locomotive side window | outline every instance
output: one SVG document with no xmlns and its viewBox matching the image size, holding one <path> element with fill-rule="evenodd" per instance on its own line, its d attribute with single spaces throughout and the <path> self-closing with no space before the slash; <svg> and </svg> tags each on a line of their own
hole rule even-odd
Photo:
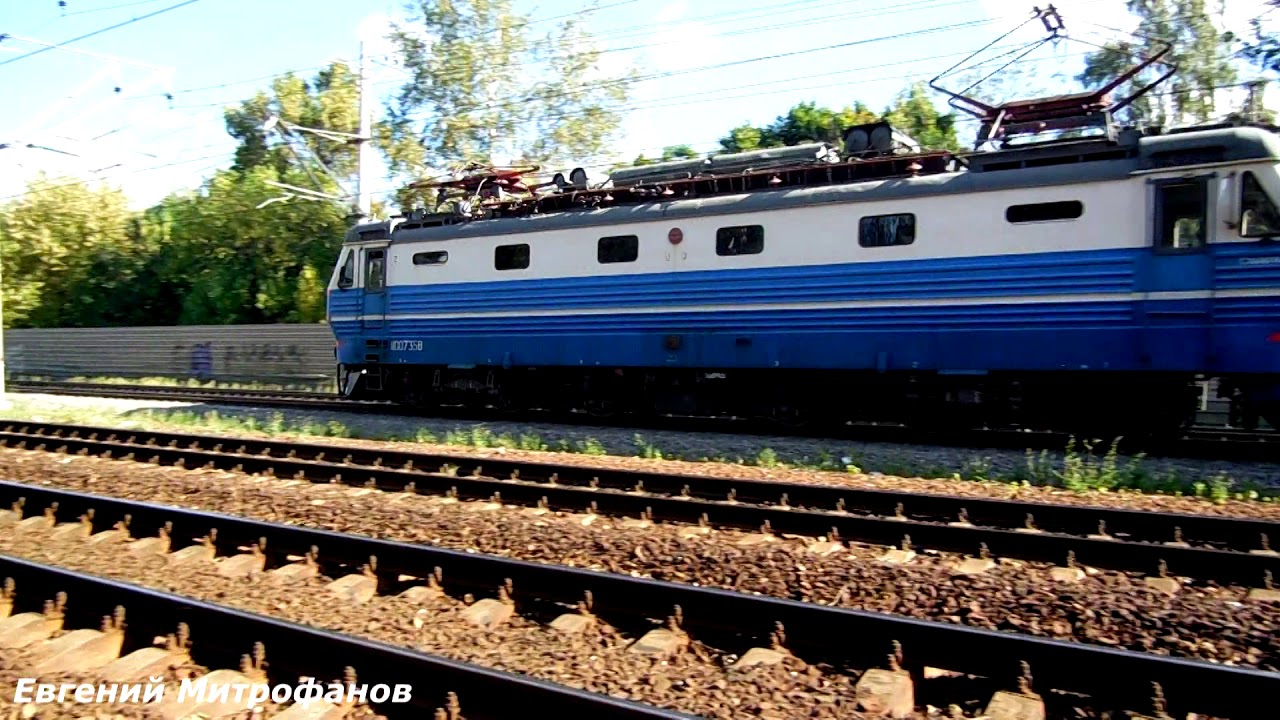
<svg viewBox="0 0 1280 720">
<path fill-rule="evenodd" d="M 1201 180 L 1171 182 L 1156 186 L 1157 197 L 1156 228 L 1155 245 L 1157 249 L 1174 250 L 1193 250 L 1204 246 L 1207 215 L 1207 184 Z"/>
<path fill-rule="evenodd" d="M 354 285 L 355 265 L 355 260 L 356 252 L 352 250 L 347 252 L 346 258 L 340 270 L 338 280 L 337 287 L 341 289 L 349 289 Z"/>
<path fill-rule="evenodd" d="M 1006 220 L 1010 223 L 1027 223 L 1077 219 L 1083 215 L 1083 204 L 1078 201 L 1061 201 L 1010 206 L 1006 210 Z"/>
<path fill-rule="evenodd" d="M 633 235 L 617 236 L 603 237 L 598 240 L 597 257 L 600 264 L 614 263 L 627 263 L 636 261 L 638 257 L 638 237 Z"/>
<path fill-rule="evenodd" d="M 1242 176 L 1242 192 L 1240 226 L 1240 234 L 1244 237 L 1266 237 L 1280 235 L 1280 215 L 1274 202 L 1270 199 L 1253 173 L 1246 171 Z"/>
<path fill-rule="evenodd" d="M 916 220 L 914 214 L 894 214 L 862 217 L 859 223 L 859 245 L 863 247 L 884 247 L 913 244 L 916 236 Z"/>
<path fill-rule="evenodd" d="M 530 261 L 530 246 L 526 244 L 496 246 L 495 251 L 495 269 L 501 271 L 519 269 L 528 269 Z"/>
<path fill-rule="evenodd" d="M 716 253 L 720 256 L 729 256 L 759 254 L 763 251 L 764 239 L 764 233 L 763 226 L 758 225 L 726 227 L 717 230 L 716 241 Z"/>
<path fill-rule="evenodd" d="M 441 265 L 447 263 L 448 259 L 448 251 L 435 251 L 433 252 L 423 252 L 414 254 L 412 259 L 414 265 Z"/>
<path fill-rule="evenodd" d="M 366 273 L 365 288 L 366 292 L 381 292 L 384 288 L 384 250 L 367 250 L 365 254 L 366 262 Z"/>
</svg>

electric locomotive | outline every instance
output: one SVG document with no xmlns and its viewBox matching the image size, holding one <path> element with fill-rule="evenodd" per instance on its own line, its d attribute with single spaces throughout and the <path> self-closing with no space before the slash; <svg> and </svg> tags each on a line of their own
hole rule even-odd
<svg viewBox="0 0 1280 720">
<path fill-rule="evenodd" d="M 328 320 L 336 337 L 339 386 L 346 395 L 417 404 L 577 410 L 595 413 L 767 416 L 782 422 L 870 420 L 926 425 L 1007 425 L 1134 432 L 1175 430 L 1195 416 L 1198 381 L 1217 380 L 1240 412 L 1280 426 L 1280 140 L 1274 128 L 1235 123 L 1170 129 L 1123 127 L 1107 94 L 1118 82 L 1097 92 L 989 106 L 956 95 L 981 122 L 978 149 L 966 154 L 926 151 L 882 121 L 847 129 L 841 151 L 821 143 L 621 169 L 600 184 L 581 167 L 539 186 L 526 180 L 533 168 L 482 168 L 431 185 L 460 197 L 444 210 L 358 225 L 349 231 L 328 287 Z"/>
</svg>

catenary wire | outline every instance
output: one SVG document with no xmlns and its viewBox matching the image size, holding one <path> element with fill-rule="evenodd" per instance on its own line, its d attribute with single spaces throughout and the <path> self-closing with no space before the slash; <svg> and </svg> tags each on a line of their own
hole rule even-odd
<svg viewBox="0 0 1280 720">
<path fill-rule="evenodd" d="M 0 63 L 1 67 L 42 53 L 117 29 L 198 2 L 200 0 L 184 0 L 184 2 L 126 21 L 81 35 L 59 43 L 51 47 L 44 47 L 4 61 Z"/>
</svg>

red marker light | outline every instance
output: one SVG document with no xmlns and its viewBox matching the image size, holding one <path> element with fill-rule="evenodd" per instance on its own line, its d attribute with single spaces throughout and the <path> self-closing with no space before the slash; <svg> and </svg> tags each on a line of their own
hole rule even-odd
<svg viewBox="0 0 1280 720">
<path fill-rule="evenodd" d="M 1274 332 L 1266 339 L 1270 342 L 1280 343 L 1280 332 Z"/>
</svg>

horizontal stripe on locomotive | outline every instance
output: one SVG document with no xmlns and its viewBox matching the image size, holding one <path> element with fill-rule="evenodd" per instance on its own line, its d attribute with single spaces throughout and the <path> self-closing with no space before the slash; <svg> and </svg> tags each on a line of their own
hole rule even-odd
<svg viewBox="0 0 1280 720">
<path fill-rule="evenodd" d="M 1136 302 L 1162 302 L 1188 300 L 1221 300 L 1243 298 L 1280 301 L 1280 288 L 1248 288 L 1235 290 L 1209 291 L 1183 291 L 1152 293 L 1084 293 L 1057 295 L 1024 295 L 946 299 L 939 298 L 909 299 L 857 300 L 805 303 L 770 303 L 640 307 L 573 308 L 539 310 L 536 314 L 518 310 L 424 313 L 394 312 L 364 316 L 368 319 L 423 320 L 584 316 L 646 315 L 697 313 L 737 313 L 763 311 L 821 311 L 859 309 L 933 308 L 945 313 L 947 308 L 982 308 L 987 306 L 1034 305 L 1057 306 L 1075 304 L 1115 303 L 1125 308 Z M 331 316 L 330 322 L 359 321 L 363 317 L 357 314 Z"/>
<path fill-rule="evenodd" d="M 738 302 L 821 301 L 890 298 L 975 297 L 1007 294 L 1098 293 L 1132 291 L 1138 251 L 1108 250 L 1008 256 L 710 270 L 624 275 L 403 286 L 390 286 L 387 299 L 391 312 L 460 311 L 496 305 L 506 309 L 688 305 L 723 302 L 727 296 Z"/>
<path fill-rule="evenodd" d="M 586 332 L 562 332 L 539 328 L 517 333 L 508 331 L 423 333 L 411 330 L 413 323 L 393 324 L 389 333 L 375 332 L 339 340 L 338 362 L 361 365 L 371 361 L 367 341 L 383 338 L 422 340 L 421 349 L 378 349 L 373 361 L 396 365 L 565 366 L 717 368 L 769 368 L 863 370 L 1049 370 L 1072 369 L 1280 372 L 1280 344 L 1266 341 L 1267 333 L 1255 325 L 1215 329 L 1210 334 L 1200 325 L 1161 324 L 1153 327 L 1035 324 L 1012 328 L 867 327 L 854 330 L 817 322 L 804 327 L 776 322 L 760 328 L 739 328 L 732 332 L 707 332 L 678 328 L 670 331 L 615 329 Z M 669 336 L 679 336 L 678 347 L 671 349 Z"/>
<path fill-rule="evenodd" d="M 712 270 L 583 277 L 391 286 L 386 296 L 392 313 L 467 311 L 496 304 L 507 310 L 670 305 L 695 305 L 718 302 L 730 295 L 740 302 L 763 301 L 810 302 L 886 298 L 954 298 L 1025 294 L 1029 295 L 1130 292 L 1143 276 L 1187 275 L 1183 287 L 1212 284 L 1223 288 L 1280 287 L 1280 264 L 1241 264 L 1273 258 L 1241 255 L 1233 247 L 1213 257 L 1213 282 L 1192 275 L 1196 268 L 1155 266 L 1159 259 L 1140 249 L 1043 253 L 1027 255 Z M 330 294 L 331 312 L 338 314 L 363 294 L 359 291 L 335 291 Z"/>
</svg>

